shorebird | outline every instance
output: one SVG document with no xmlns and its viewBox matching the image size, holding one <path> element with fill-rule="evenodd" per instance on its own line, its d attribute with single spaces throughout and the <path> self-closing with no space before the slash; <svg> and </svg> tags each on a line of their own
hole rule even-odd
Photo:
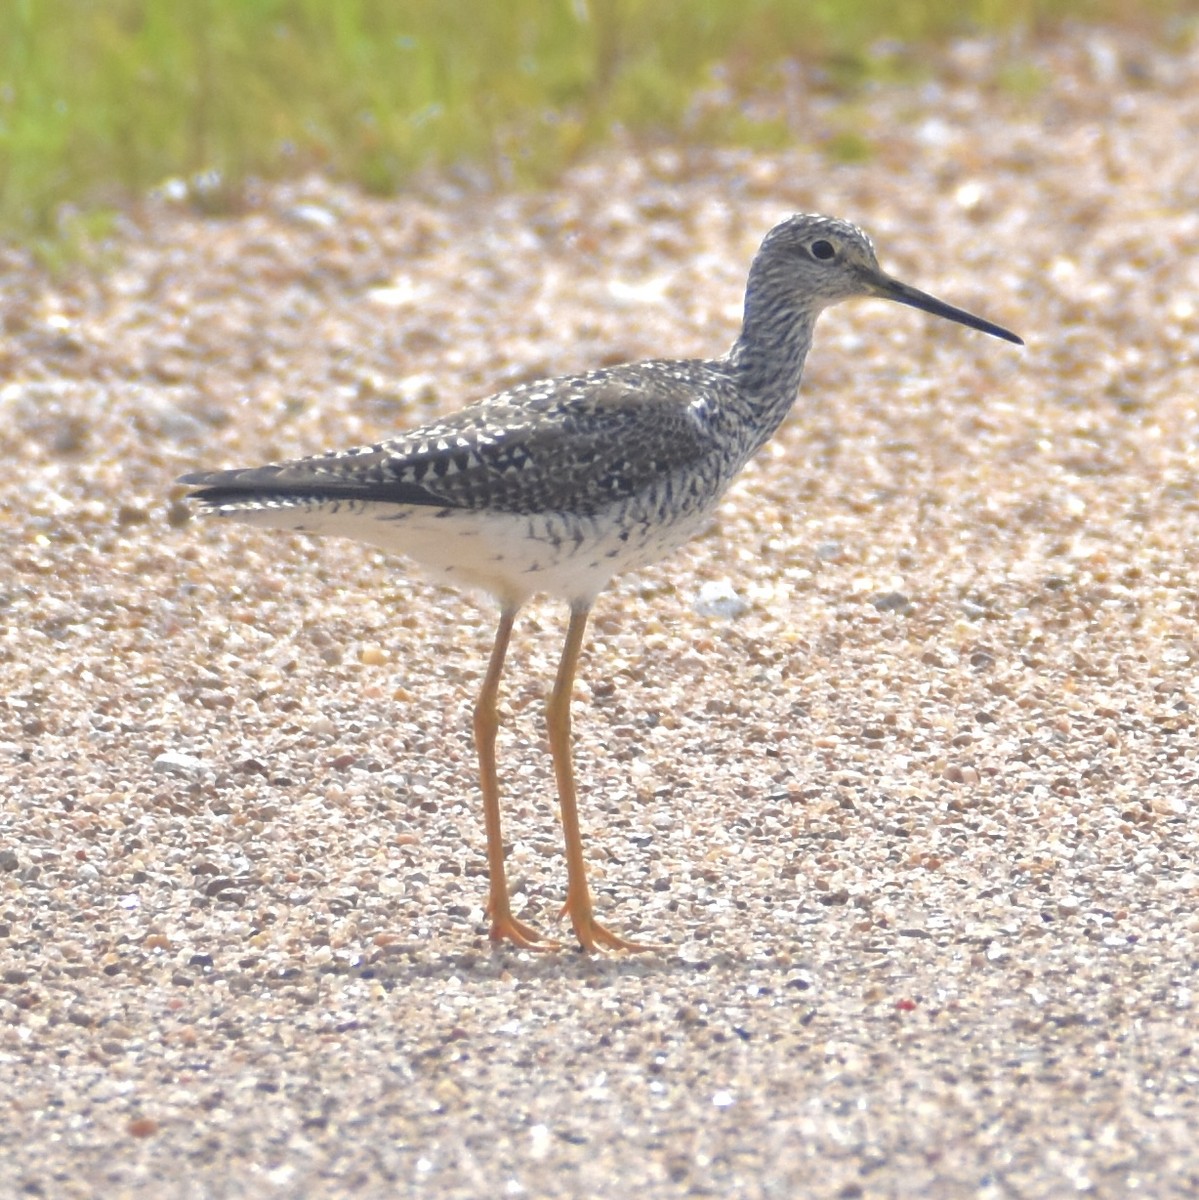
<svg viewBox="0 0 1199 1200">
<path fill-rule="evenodd" d="M 530 382 L 484 399 L 445 418 L 372 445 L 278 464 L 184 475 L 179 481 L 196 489 L 189 496 L 209 513 L 273 529 L 346 536 L 413 558 L 442 581 L 491 594 L 499 604 L 499 624 L 473 719 L 487 841 L 490 937 L 539 950 L 558 945 L 513 914 L 507 887 L 495 750 L 498 688 L 516 614 L 535 593 L 566 600 L 571 616 L 546 713 L 564 835 L 568 885 L 564 910 L 583 949 L 650 949 L 607 930 L 595 917 L 586 875 L 571 750 L 571 696 L 588 616 L 597 596 L 615 574 L 655 562 L 699 531 L 742 466 L 774 433 L 796 398 L 817 317 L 828 306 L 856 297 L 887 298 L 1016 344 L 1023 341 L 1011 332 L 900 282 L 881 270 L 870 239 L 852 223 L 826 216 L 798 213 L 769 230 L 750 266 L 741 331 L 727 354 L 708 360 L 653 360 Z"/>
</svg>

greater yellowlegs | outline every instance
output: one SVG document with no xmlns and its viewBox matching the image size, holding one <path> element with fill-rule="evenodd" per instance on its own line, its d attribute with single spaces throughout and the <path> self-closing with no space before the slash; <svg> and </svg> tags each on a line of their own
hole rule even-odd
<svg viewBox="0 0 1199 1200">
<path fill-rule="evenodd" d="M 880 269 L 870 239 L 854 225 L 828 216 L 799 214 L 769 231 L 750 267 L 741 332 L 727 354 L 711 360 L 647 361 L 524 384 L 394 438 L 352 450 L 267 466 L 183 475 L 181 482 L 200 489 L 190 494 L 206 511 L 256 525 L 308 533 L 343 535 L 412 557 L 442 580 L 489 593 L 500 603 L 499 628 L 473 716 L 490 867 L 490 937 L 533 949 L 555 945 L 512 913 L 506 879 L 495 752 L 498 687 L 515 616 L 532 594 L 548 594 L 570 604 L 569 626 L 546 716 L 564 834 L 568 883 L 565 907 L 582 948 L 645 949 L 608 931 L 594 916 L 581 839 L 571 752 L 571 695 L 588 615 L 598 594 L 615 574 L 654 562 L 698 532 L 741 467 L 770 437 L 793 405 L 817 318 L 824 308 L 852 297 L 885 297 L 1020 345 L 1017 335 L 895 280 Z"/>
</svg>

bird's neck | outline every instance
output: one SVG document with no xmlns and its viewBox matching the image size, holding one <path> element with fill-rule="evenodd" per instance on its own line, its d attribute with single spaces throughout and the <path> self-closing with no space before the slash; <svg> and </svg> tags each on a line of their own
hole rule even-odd
<svg viewBox="0 0 1199 1200">
<path fill-rule="evenodd" d="M 791 296 L 784 301 L 754 292 L 752 282 L 747 293 L 743 328 L 726 358 L 738 379 L 738 392 L 749 410 L 745 415 L 760 432 L 759 445 L 771 435 L 789 411 L 797 395 L 817 313 L 795 308 Z"/>
</svg>

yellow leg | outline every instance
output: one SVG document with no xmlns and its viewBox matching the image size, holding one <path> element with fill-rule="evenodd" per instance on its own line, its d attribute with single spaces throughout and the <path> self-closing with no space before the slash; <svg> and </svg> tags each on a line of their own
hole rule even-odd
<svg viewBox="0 0 1199 1200">
<path fill-rule="evenodd" d="M 495 748 L 498 720 L 496 708 L 499 683 L 516 613 L 516 607 L 505 607 L 502 611 L 488 668 L 474 712 L 474 731 L 483 797 L 489 871 L 489 899 L 487 910 L 491 920 L 490 936 L 493 941 L 509 940 L 524 948 L 541 949 L 552 947 L 555 943 L 546 941 L 539 932 L 519 920 L 511 914 L 504 859 Z"/>
<path fill-rule="evenodd" d="M 565 644 L 547 711 L 548 732 L 560 803 L 568 874 L 568 891 L 564 912 L 569 914 L 576 936 L 584 950 L 595 951 L 599 946 L 633 951 L 648 950 L 656 948 L 622 939 L 599 924 L 594 917 L 582 847 L 572 761 L 570 708 L 574 681 L 590 606 L 574 606 L 572 610 Z"/>
</svg>

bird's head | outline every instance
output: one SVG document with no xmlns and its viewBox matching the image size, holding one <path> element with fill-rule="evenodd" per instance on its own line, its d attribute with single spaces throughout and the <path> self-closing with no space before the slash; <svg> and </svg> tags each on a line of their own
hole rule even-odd
<svg viewBox="0 0 1199 1200">
<path fill-rule="evenodd" d="M 781 300 L 785 295 L 791 304 L 814 316 L 825 307 L 856 297 L 879 297 L 907 305 L 1021 345 L 1021 338 L 1005 329 L 941 301 L 888 275 L 879 265 L 871 240 L 860 228 L 842 219 L 812 214 L 796 214 L 774 227 L 764 239 L 751 272 L 751 288 L 755 280 L 764 293 Z"/>
</svg>

